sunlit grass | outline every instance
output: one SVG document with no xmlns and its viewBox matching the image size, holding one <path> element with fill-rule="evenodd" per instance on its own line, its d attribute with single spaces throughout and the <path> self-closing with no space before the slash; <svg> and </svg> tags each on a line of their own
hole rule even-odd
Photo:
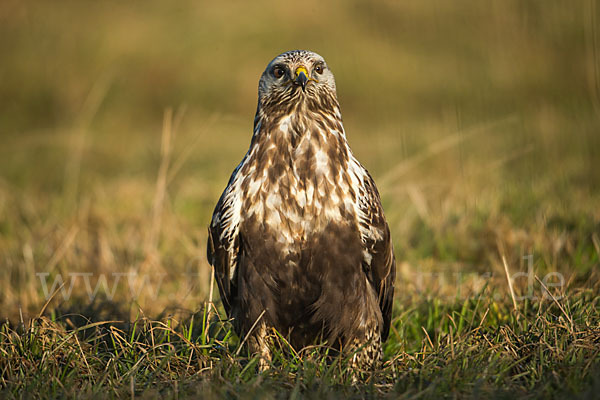
<svg viewBox="0 0 600 400">
<path fill-rule="evenodd" d="M 582 391 L 590 396 L 592 387 L 598 384 L 599 331 L 598 286 L 574 293 L 560 306 L 551 300 L 527 301 L 514 311 L 510 303 L 494 301 L 491 289 L 485 288 L 475 297 L 462 303 L 433 301 L 417 303 L 413 309 L 400 309 L 385 349 L 385 362 L 382 369 L 360 375 L 347 367 L 347 360 L 338 356 L 328 357 L 325 348 L 316 347 L 290 352 L 285 342 L 275 340 L 271 369 L 262 373 L 256 373 L 256 359 L 238 351 L 239 342 L 228 323 L 220 321 L 214 313 L 199 312 L 195 314 L 172 316 L 153 321 L 143 317 L 126 324 L 113 321 L 93 322 L 79 319 L 79 325 L 73 325 L 78 315 L 66 314 L 49 319 L 44 316 L 13 327 L 6 323 L 0 327 L 0 344 L 3 394 L 8 396 L 36 392 L 48 397 L 149 396 L 173 397 L 202 394 L 203 398 L 230 396 L 246 398 L 264 396 L 311 398 L 327 396 L 424 397 L 475 395 L 504 398 L 508 393 L 519 395 L 534 391 L 539 398 L 571 396 Z"/>
</svg>

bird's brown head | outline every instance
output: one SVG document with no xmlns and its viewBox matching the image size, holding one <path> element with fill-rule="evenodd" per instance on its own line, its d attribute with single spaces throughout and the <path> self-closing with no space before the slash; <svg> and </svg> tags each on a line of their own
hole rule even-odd
<svg viewBox="0 0 600 400">
<path fill-rule="evenodd" d="M 293 50 L 281 54 L 270 62 L 260 78 L 258 91 L 259 107 L 270 108 L 269 106 L 277 105 L 277 107 L 286 109 L 294 108 L 305 101 L 308 106 L 332 102 L 337 104 L 336 88 L 333 74 L 322 57 L 314 52 L 303 50 Z"/>
</svg>

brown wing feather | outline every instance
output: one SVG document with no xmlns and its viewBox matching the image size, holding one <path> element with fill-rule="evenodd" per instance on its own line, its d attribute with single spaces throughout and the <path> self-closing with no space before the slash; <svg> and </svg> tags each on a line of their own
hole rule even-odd
<svg viewBox="0 0 600 400">
<path fill-rule="evenodd" d="M 232 265 L 237 264 L 237 255 L 231 253 L 226 248 L 219 240 L 219 231 L 218 227 L 209 226 L 208 235 L 207 256 L 210 263 L 214 268 L 215 272 L 215 277 L 219 290 L 222 302 L 227 315 L 230 315 L 232 301 L 237 292 L 237 286 L 229 277 L 229 271 Z M 236 237 L 234 247 L 236 252 L 239 248 L 238 239 Z"/>
<path fill-rule="evenodd" d="M 236 220 L 233 214 L 235 212 L 234 205 L 238 200 L 238 193 L 234 192 L 235 188 L 233 183 L 240 166 L 238 166 L 232 175 L 228 185 L 218 202 L 214 211 L 212 221 L 208 228 L 207 255 L 208 261 L 214 268 L 216 281 L 219 289 L 222 302 L 228 316 L 231 316 L 231 307 L 238 291 L 236 280 L 237 268 L 239 260 L 240 244 L 240 237 Z"/>
<path fill-rule="evenodd" d="M 365 195 L 364 200 L 360 204 L 361 211 L 365 217 L 362 223 L 368 225 L 363 228 L 382 233 L 379 235 L 368 235 L 365 239 L 366 250 L 370 254 L 371 258 L 370 263 L 365 263 L 365 272 L 369 281 L 373 286 L 378 296 L 379 304 L 383 319 L 382 341 L 386 340 L 388 336 L 390 328 L 393 302 L 395 275 L 395 259 L 390 231 L 384 215 L 378 191 L 371 176 L 367 173 L 364 181 L 365 189 Z"/>
</svg>

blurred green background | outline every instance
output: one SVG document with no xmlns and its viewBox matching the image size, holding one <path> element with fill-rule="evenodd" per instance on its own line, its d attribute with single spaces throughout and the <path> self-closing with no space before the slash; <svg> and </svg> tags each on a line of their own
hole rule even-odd
<svg viewBox="0 0 600 400">
<path fill-rule="evenodd" d="M 20 307 L 34 314 L 45 300 L 35 273 L 64 274 L 75 271 L 99 272 L 161 270 L 169 277 L 151 303 L 137 298 L 138 304 L 157 311 L 174 302 L 194 309 L 199 297 L 186 301 L 172 296 L 183 293 L 177 271 L 194 270 L 203 277 L 185 293 L 207 293 L 209 270 L 204 257 L 205 230 L 213 208 L 231 172 L 248 148 L 256 104 L 258 78 L 269 61 L 281 52 L 297 48 L 310 49 L 324 56 L 335 75 L 347 136 L 353 151 L 378 182 L 405 279 L 415 270 L 457 268 L 463 271 L 496 271 L 501 253 L 506 252 L 515 270 L 523 269 L 523 255 L 535 254 L 536 268 L 589 276 L 598 266 L 600 159 L 600 59 L 599 8 L 596 1 L 377 1 L 229 2 L 218 5 L 214 2 L 22 1 L 0 1 L 0 245 L 3 266 L 0 275 L 0 303 L 6 315 L 14 315 Z M 156 209 L 163 123 L 167 108 L 177 115 L 164 202 Z M 159 238 L 153 254 L 148 249 L 148 233 L 158 225 Z"/>
</svg>

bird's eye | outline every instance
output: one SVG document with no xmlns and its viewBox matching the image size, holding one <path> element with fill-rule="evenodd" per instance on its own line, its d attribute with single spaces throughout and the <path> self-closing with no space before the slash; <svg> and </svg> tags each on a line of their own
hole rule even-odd
<svg viewBox="0 0 600 400">
<path fill-rule="evenodd" d="M 285 74 L 285 70 L 283 67 L 279 66 L 275 66 L 273 69 L 273 73 L 274 77 L 279 78 L 280 78 Z"/>
<path fill-rule="evenodd" d="M 315 70 L 318 74 L 322 74 L 324 69 L 323 65 L 322 64 L 318 64 L 315 68 Z"/>
</svg>

